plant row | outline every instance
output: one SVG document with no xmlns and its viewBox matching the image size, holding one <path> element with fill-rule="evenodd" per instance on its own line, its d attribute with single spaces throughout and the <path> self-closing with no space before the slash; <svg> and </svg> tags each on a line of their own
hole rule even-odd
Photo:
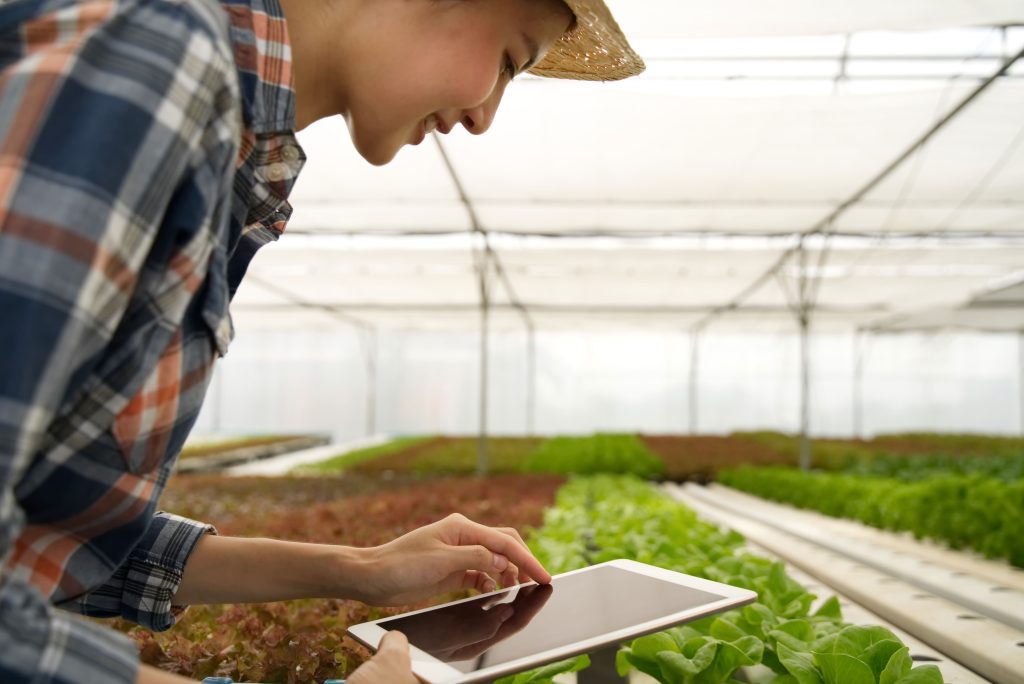
<svg viewBox="0 0 1024 684">
<path fill-rule="evenodd" d="M 907 481 L 917 481 L 945 475 L 978 475 L 1010 482 L 1024 479 L 1024 452 L 1014 454 L 997 454 L 988 456 L 934 455 L 901 456 L 881 455 L 855 462 L 843 470 L 848 474 L 897 479 Z"/>
<path fill-rule="evenodd" d="M 545 511 L 544 526 L 530 537 L 531 548 L 552 572 L 563 572 L 610 559 L 627 558 L 757 591 L 757 603 L 635 640 L 618 651 L 617 663 L 621 676 L 636 668 L 662 682 L 684 684 L 712 684 L 734 682 L 742 667 L 744 680 L 788 684 L 881 684 L 942 683 L 941 673 L 934 665 L 913 668 L 909 650 L 891 631 L 879 626 L 855 626 L 843 622 L 838 601 L 833 596 L 811 612 L 816 597 L 786 574 L 784 565 L 744 551 L 744 537 L 732 531 L 725 532 L 699 519 L 695 513 L 635 478 L 602 476 L 576 479 L 559 491 L 555 506 Z"/>
<path fill-rule="evenodd" d="M 487 442 L 488 473 L 550 472 L 569 474 L 619 473 L 674 480 L 710 480 L 721 470 L 746 465 L 797 465 L 800 440 L 794 436 L 772 432 L 751 432 L 722 436 L 706 436 L 603 434 L 584 437 L 557 437 L 549 439 L 512 437 L 491 437 Z M 944 473 L 980 474 L 1010 481 L 1024 478 L 1024 440 L 966 435 L 885 435 L 869 441 L 825 439 L 812 441 L 812 462 L 816 468 L 913 480 Z M 478 440 L 474 437 L 422 437 L 398 439 L 377 447 L 343 455 L 296 471 L 300 475 L 338 472 L 439 474 L 475 474 L 478 469 Z"/>
<path fill-rule="evenodd" d="M 915 481 L 837 473 L 806 472 L 784 468 L 741 468 L 721 473 L 718 479 L 723 483 L 758 496 L 839 517 L 854 519 L 875 527 L 896 531 L 908 531 L 918 538 L 927 538 L 944 543 L 955 549 L 970 549 L 992 558 L 1004 558 L 1020 568 L 1024 566 L 1024 480 L 1008 481 L 980 475 L 939 475 Z"/>
<path fill-rule="evenodd" d="M 587 474 L 608 473 L 631 474 L 645 478 L 661 478 L 664 474 L 664 463 L 652 453 L 635 434 L 599 434 L 586 437 L 557 437 L 546 440 L 523 464 L 525 472 L 539 472 L 563 474 Z"/>
</svg>

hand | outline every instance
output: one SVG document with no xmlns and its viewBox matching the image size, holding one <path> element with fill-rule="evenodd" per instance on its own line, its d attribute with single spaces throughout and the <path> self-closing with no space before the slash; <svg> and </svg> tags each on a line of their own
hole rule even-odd
<svg viewBox="0 0 1024 684">
<path fill-rule="evenodd" d="M 453 514 L 438 522 L 419 528 L 387 544 L 366 550 L 370 559 L 358 591 L 358 598 L 366 603 L 381 606 L 398 606 L 411 604 L 441 594 L 461 589 L 475 589 L 485 592 L 531 580 L 543 585 L 550 582 L 550 575 L 532 554 L 516 530 L 509 528 L 491 528 L 471 521 L 461 514 Z"/>
<path fill-rule="evenodd" d="M 368 661 L 355 670 L 346 680 L 347 684 L 419 684 L 419 680 L 412 674 L 408 642 L 405 636 L 401 632 L 390 631 L 383 638 L 376 654 Z"/>
</svg>

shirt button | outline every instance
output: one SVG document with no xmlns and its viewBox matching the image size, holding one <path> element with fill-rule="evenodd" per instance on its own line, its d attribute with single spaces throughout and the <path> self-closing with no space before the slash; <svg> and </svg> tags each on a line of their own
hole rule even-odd
<svg viewBox="0 0 1024 684">
<path fill-rule="evenodd" d="M 296 146 L 292 145 L 285 145 L 282 149 L 281 153 L 284 160 L 288 161 L 293 162 L 298 160 L 300 155 L 299 150 Z"/>
<path fill-rule="evenodd" d="M 267 179 L 272 182 L 279 182 L 285 179 L 288 174 L 288 167 L 282 163 L 273 163 L 267 169 Z"/>
</svg>

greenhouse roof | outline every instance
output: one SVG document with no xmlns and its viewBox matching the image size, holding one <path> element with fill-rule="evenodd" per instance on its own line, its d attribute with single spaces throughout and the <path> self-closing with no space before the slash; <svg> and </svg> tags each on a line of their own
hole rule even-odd
<svg viewBox="0 0 1024 684">
<path fill-rule="evenodd" d="M 481 273 L 487 273 L 491 325 L 501 328 L 657 327 L 792 330 L 797 311 L 810 311 L 815 329 L 844 330 L 880 326 L 928 312 L 977 309 L 978 296 L 1024 277 L 1024 128 L 1024 1 L 859 2 L 825 1 L 680 3 L 676 0 L 608 1 L 649 68 L 642 77 L 619 83 L 594 84 L 525 77 L 508 91 L 492 130 L 477 139 L 460 130 L 404 151 L 387 167 L 370 167 L 353 152 L 342 120 L 322 121 L 299 134 L 309 158 L 291 199 L 296 212 L 282 241 L 260 252 L 232 308 L 239 327 L 321 328 L 342 325 L 472 329 L 480 325 Z M 999 329 L 1024 326 L 1019 298 L 999 306 Z"/>
</svg>

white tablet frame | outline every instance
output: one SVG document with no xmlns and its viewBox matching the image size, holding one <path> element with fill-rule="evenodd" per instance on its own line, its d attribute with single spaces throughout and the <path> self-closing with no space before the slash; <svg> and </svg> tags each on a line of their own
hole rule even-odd
<svg viewBox="0 0 1024 684">
<path fill-rule="evenodd" d="M 668 570 L 626 559 L 618 559 L 558 575 L 562 577 L 588 572 L 604 566 L 611 566 L 686 587 L 722 596 L 721 600 L 715 601 L 591 638 L 469 673 L 463 673 L 414 646 L 410 646 L 413 673 L 427 684 L 470 684 L 488 681 L 584 653 L 592 652 L 604 646 L 616 644 L 729 609 L 753 603 L 757 598 L 756 592 Z M 347 631 L 357 640 L 375 652 L 387 630 L 377 624 L 400 616 L 393 617 L 350 626 Z M 430 611 L 496 594 L 501 594 L 504 590 L 497 591 L 420 610 L 402 614 L 406 616 Z"/>
</svg>

